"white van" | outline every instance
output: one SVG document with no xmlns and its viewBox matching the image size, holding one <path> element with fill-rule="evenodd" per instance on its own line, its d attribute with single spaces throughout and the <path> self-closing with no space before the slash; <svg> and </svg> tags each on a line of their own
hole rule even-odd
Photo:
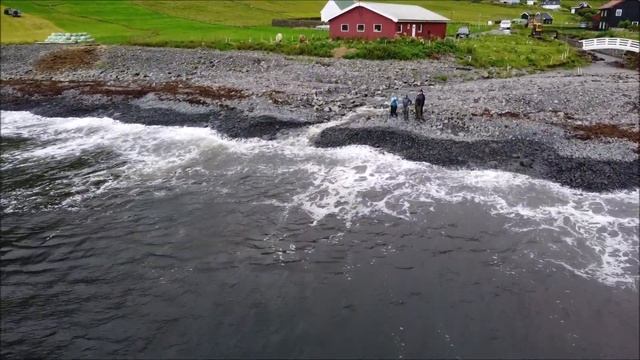
<svg viewBox="0 0 640 360">
<path fill-rule="evenodd" d="M 500 30 L 510 30 L 511 28 L 511 21 L 509 20 L 502 20 L 499 25 Z"/>
</svg>

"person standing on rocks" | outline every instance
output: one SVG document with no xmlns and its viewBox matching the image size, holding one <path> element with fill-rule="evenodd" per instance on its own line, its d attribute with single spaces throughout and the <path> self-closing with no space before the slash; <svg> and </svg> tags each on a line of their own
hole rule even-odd
<svg viewBox="0 0 640 360">
<path fill-rule="evenodd" d="M 396 117 L 397 119 L 397 113 L 398 101 L 397 97 L 393 96 L 391 99 L 390 108 L 390 117 Z"/>
<path fill-rule="evenodd" d="M 402 101 L 403 109 L 403 116 L 405 121 L 408 121 L 409 119 L 409 107 L 412 103 L 412 102 L 407 94 L 405 96 Z"/>
<path fill-rule="evenodd" d="M 415 100 L 416 120 L 424 120 L 423 117 L 423 109 L 425 102 L 425 96 L 423 90 L 421 89 Z"/>
</svg>

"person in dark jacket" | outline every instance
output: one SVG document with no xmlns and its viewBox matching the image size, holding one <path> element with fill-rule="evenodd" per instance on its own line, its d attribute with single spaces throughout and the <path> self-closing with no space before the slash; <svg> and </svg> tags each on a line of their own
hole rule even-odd
<svg viewBox="0 0 640 360">
<path fill-rule="evenodd" d="M 424 120 L 423 117 L 423 109 L 425 102 L 425 96 L 423 90 L 421 89 L 415 100 L 416 120 Z"/>
<path fill-rule="evenodd" d="M 408 121 L 409 119 L 409 107 L 412 103 L 412 102 L 407 94 L 405 96 L 402 101 L 403 109 L 403 116 L 405 121 Z"/>
<path fill-rule="evenodd" d="M 398 101 L 397 97 L 393 96 L 391 99 L 390 106 L 390 116 L 392 117 L 396 117 L 397 119 L 397 113 Z"/>
</svg>

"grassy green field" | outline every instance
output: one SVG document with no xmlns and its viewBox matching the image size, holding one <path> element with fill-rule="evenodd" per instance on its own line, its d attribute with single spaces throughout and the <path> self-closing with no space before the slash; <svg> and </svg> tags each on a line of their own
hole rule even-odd
<svg viewBox="0 0 640 360">
<path fill-rule="evenodd" d="M 75 0 L 1 0 L 2 5 L 19 8 L 27 14 L 48 20 L 55 26 L 67 32 L 89 32 L 100 43 L 163 43 L 181 41 L 189 42 L 231 40 L 257 41 L 273 38 L 279 31 L 289 38 L 296 38 L 300 34 L 310 37 L 323 38 L 327 36 L 326 32 L 306 29 L 272 28 L 270 24 L 273 18 L 298 18 L 318 17 L 320 9 L 325 5 L 325 0 L 225 0 L 207 1 L 185 0 L 103 0 L 99 1 Z M 466 0 L 384 0 L 389 2 L 417 4 L 447 16 L 455 23 L 486 24 L 488 20 L 518 17 L 524 11 L 541 11 L 535 7 L 495 5 L 489 0 L 476 1 Z M 43 40 L 42 34 L 34 31 L 31 35 L 29 28 L 3 20 L 7 25 L 3 27 L 3 42 L 16 41 Z M 553 13 L 557 25 L 579 22 L 578 18 L 570 14 L 566 8 Z M 598 5 L 605 0 L 594 0 L 591 4 Z M 456 31 L 454 23 L 449 31 Z"/>
<path fill-rule="evenodd" d="M 40 41 L 44 40 L 47 36 L 53 32 L 58 32 L 62 30 L 49 21 L 31 14 L 24 14 L 21 18 L 15 18 L 4 15 L 0 22 L 0 42 L 5 43 L 19 43 Z M 5 6 L 0 6 L 0 11 L 4 12 Z"/>
<path fill-rule="evenodd" d="M 53 0 L 42 0 L 24 1 L 15 0 L 0 2 L 6 6 L 19 8 L 25 13 L 41 17 L 48 20 L 66 32 L 89 32 L 99 43 L 114 44 L 143 43 L 151 44 L 180 41 L 191 42 L 203 42 L 231 40 L 255 41 L 266 40 L 280 32 L 290 38 L 303 34 L 308 37 L 319 37 L 326 38 L 326 32 L 310 29 L 274 28 L 270 26 L 236 26 L 192 20 L 166 14 L 127 0 L 96 1 L 76 0 L 57 1 Z M 219 2 L 204 2 L 212 13 L 218 10 L 213 6 Z M 8 26 L 7 33 L 19 32 L 17 28 Z M 241 13 L 241 17 L 250 17 L 254 15 Z"/>
<path fill-rule="evenodd" d="M 341 47 L 353 49 L 348 56 L 369 59 L 412 59 L 449 54 L 456 56 L 463 63 L 480 67 L 544 69 L 559 66 L 575 66 L 581 62 L 578 56 L 563 43 L 558 41 L 542 42 L 528 39 L 525 29 L 511 37 L 497 36 L 483 36 L 459 42 L 438 42 L 423 44 L 415 41 L 379 42 L 369 43 L 363 42 L 329 41 L 327 32 L 311 29 L 276 28 L 269 26 L 273 18 L 317 18 L 325 0 L 139 0 L 0 0 L 1 5 L 20 8 L 26 15 L 20 19 L 2 19 L 2 43 L 42 40 L 51 32 L 61 29 L 67 32 L 89 32 L 99 43 L 183 47 L 205 47 L 227 50 L 233 49 L 270 51 L 291 55 L 331 56 L 334 49 Z M 461 24 L 470 24 L 473 33 L 491 30 L 486 21 L 517 18 L 524 11 L 545 11 L 534 7 L 497 5 L 488 0 L 384 0 L 388 2 L 417 4 L 446 16 L 452 20 L 447 32 L 451 36 Z M 578 23 L 580 19 L 565 9 L 553 12 L 555 26 Z M 279 45 L 272 42 L 277 33 L 283 33 L 285 41 Z M 298 44 L 298 35 L 305 35 L 310 41 L 306 44 Z M 607 0 L 596 0 L 589 2 L 594 6 L 598 6 Z M 32 25 L 36 19 L 49 27 Z"/>
</svg>

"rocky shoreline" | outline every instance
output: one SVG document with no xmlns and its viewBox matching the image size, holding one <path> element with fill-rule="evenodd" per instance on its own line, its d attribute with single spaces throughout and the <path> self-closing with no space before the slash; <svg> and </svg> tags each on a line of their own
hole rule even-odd
<svg viewBox="0 0 640 360">
<path fill-rule="evenodd" d="M 578 70 L 560 70 L 539 74 L 514 73 L 507 79 L 492 78 L 491 71 L 458 67 L 453 59 L 414 61 L 375 61 L 307 58 L 250 52 L 122 47 L 66 47 L 46 45 L 1 46 L 0 98 L 3 110 L 24 110 L 45 116 L 106 116 L 122 121 L 153 125 L 210 127 L 230 137 L 257 137 L 272 139 L 282 130 L 342 119 L 340 125 L 325 128 L 315 139 L 316 146 L 370 145 L 398 154 L 410 160 L 423 161 L 445 166 L 482 169 L 491 168 L 520 173 L 590 191 L 611 191 L 638 187 L 638 112 L 639 86 L 638 73 L 601 64 Z M 421 87 L 428 94 L 424 121 L 388 119 L 386 104 L 391 95 L 416 94 Z"/>
</svg>

